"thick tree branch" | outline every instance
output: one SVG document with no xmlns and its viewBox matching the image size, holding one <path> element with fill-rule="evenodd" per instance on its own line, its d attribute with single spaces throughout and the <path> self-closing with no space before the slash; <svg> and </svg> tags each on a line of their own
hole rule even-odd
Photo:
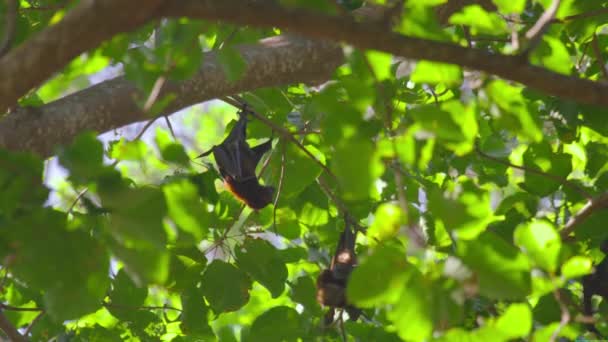
<svg viewBox="0 0 608 342">
<path fill-rule="evenodd" d="M 519 57 L 494 54 L 478 49 L 472 49 L 450 44 L 410 37 L 386 31 L 385 26 L 358 22 L 350 18 L 330 16 L 299 9 L 287 9 L 269 3 L 248 2 L 244 3 L 239 0 L 182 0 L 166 2 L 159 11 L 170 17 L 180 17 L 185 16 L 193 18 L 220 20 L 236 24 L 263 27 L 277 27 L 299 33 L 314 38 L 320 38 L 346 42 L 361 49 L 373 49 L 388 52 L 398 56 L 414 59 L 422 59 L 459 65 L 493 74 L 509 80 L 513 80 L 551 95 L 573 100 L 582 103 L 608 107 L 608 83 L 593 82 L 552 72 L 546 69 L 528 64 Z"/>
<path fill-rule="evenodd" d="M 18 99 L 53 75 L 64 67 L 74 58 L 82 53 L 99 46 L 101 42 L 110 38 L 116 34 L 133 30 L 141 26 L 153 17 L 156 9 L 164 0 L 104 0 L 102 1 L 80 1 L 79 5 L 69 11 L 59 23 L 51 25 L 24 43 L 12 50 L 0 59 L 0 113 L 15 105 Z"/>
<path fill-rule="evenodd" d="M 11 323 L 1 310 L 0 312 L 0 330 L 1 330 L 9 337 L 10 341 L 17 342 L 27 342 L 27 340 L 24 336 L 20 334 L 16 327 Z"/>
<path fill-rule="evenodd" d="M 160 115 L 169 114 L 186 107 L 211 99 L 264 87 L 278 86 L 293 83 L 317 83 L 329 79 L 332 72 L 344 61 L 341 47 L 331 43 L 319 41 L 312 41 L 293 36 L 279 36 L 263 40 L 258 44 L 237 46 L 248 66 L 241 79 L 233 83 L 228 80 L 217 60 L 215 51 L 204 54 L 201 71 L 189 80 L 177 83 L 166 82 L 160 95 L 172 93 L 177 97 Z M 52 156 L 54 145 L 69 143 L 75 135 L 86 129 L 102 132 L 150 118 L 145 116 L 135 100 L 144 97 L 133 84 L 120 77 L 115 79 L 101 83 L 38 108 L 21 108 L 0 120 L 0 147 L 15 150 L 25 150 L 34 152 L 44 157 Z"/>
</svg>

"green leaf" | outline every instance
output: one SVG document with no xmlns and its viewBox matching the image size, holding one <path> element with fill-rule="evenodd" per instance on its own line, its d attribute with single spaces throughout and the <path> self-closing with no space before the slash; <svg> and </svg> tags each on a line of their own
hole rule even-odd
<svg viewBox="0 0 608 342">
<path fill-rule="evenodd" d="M 573 66 L 569 52 L 562 41 L 548 35 L 544 35 L 541 42 L 536 49 L 535 48 L 530 56 L 530 61 L 534 64 L 546 67 L 546 68 L 562 74 L 569 75 L 572 73 Z"/>
<path fill-rule="evenodd" d="M 395 325 L 397 332 L 402 339 L 420 341 L 428 339 L 433 331 L 433 324 L 431 314 L 433 309 L 432 294 L 425 283 L 422 275 L 418 270 L 414 270 L 406 283 L 403 287 L 398 300 L 388 312 L 388 317 Z"/>
<path fill-rule="evenodd" d="M 90 132 L 79 134 L 71 145 L 60 149 L 58 155 L 60 163 L 70 171 L 70 178 L 77 183 L 83 184 L 95 179 L 102 169 L 103 163 L 103 147 L 101 142 L 97 140 L 96 135 Z"/>
<path fill-rule="evenodd" d="M 475 35 L 480 34 L 499 35 L 508 33 L 508 28 L 506 22 L 496 13 L 490 13 L 485 10 L 480 5 L 470 5 L 464 7 L 461 11 L 454 14 L 450 17 L 449 22 L 452 24 L 469 26 L 471 29 L 471 33 Z"/>
<path fill-rule="evenodd" d="M 163 194 L 159 189 L 150 187 L 132 188 L 123 187 L 119 185 L 115 188 L 111 187 L 105 187 L 100 185 L 100 189 L 99 193 L 104 207 L 110 210 L 111 214 L 106 227 L 118 241 L 123 241 L 127 244 L 131 244 L 138 243 L 142 246 L 163 248 L 166 241 L 166 234 L 162 222 L 167 210 Z"/>
<path fill-rule="evenodd" d="M 114 242 L 111 245 L 111 250 L 125 265 L 125 270 L 131 277 L 137 286 L 142 286 L 148 284 L 163 284 L 168 279 L 170 256 L 168 252 L 151 247 L 136 246 L 132 247 L 126 247 Z"/>
<path fill-rule="evenodd" d="M 361 263 L 352 273 L 348 283 L 347 294 L 348 300 L 358 306 L 363 307 L 373 307 L 380 304 L 393 303 L 399 300 L 403 287 L 408 279 L 411 275 L 411 265 L 406 261 L 405 252 L 402 247 L 387 243 L 378 246 L 374 252 Z"/>
<path fill-rule="evenodd" d="M 107 306 L 107 309 L 116 317 L 120 319 L 129 320 L 135 319 L 134 313 L 143 305 L 148 293 L 148 288 L 145 286 L 137 286 L 130 278 L 127 274 L 124 269 L 121 269 L 112 281 L 112 288 L 109 294 L 109 297 L 111 305 Z"/>
<path fill-rule="evenodd" d="M 498 319 L 495 324 L 495 327 L 509 340 L 521 338 L 526 338 L 529 334 L 532 328 L 533 321 L 532 316 L 532 312 L 529 305 L 516 303 L 510 305 L 507 309 Z"/>
<path fill-rule="evenodd" d="M 249 299 L 249 292 L 251 289 L 252 283 L 246 273 L 232 265 L 219 260 L 214 260 L 207 268 L 201 279 L 201 289 L 209 304 L 215 313 L 227 312 L 237 310 L 247 303 Z"/>
<path fill-rule="evenodd" d="M 278 297 L 284 291 L 285 283 L 287 279 L 287 268 L 281 259 L 276 248 L 266 241 L 261 239 L 252 239 L 250 238 L 245 240 L 243 244 L 235 250 L 236 257 L 239 268 L 247 272 L 250 276 L 268 289 L 271 293 L 273 298 Z"/>
<path fill-rule="evenodd" d="M 478 128 L 475 108 L 470 106 L 464 107 L 460 101 L 451 100 L 442 103 L 439 108 L 435 105 L 424 105 L 416 107 L 408 112 L 424 130 L 435 134 L 441 143 L 459 155 L 465 154 L 469 152 L 473 149 Z"/>
<path fill-rule="evenodd" d="M 180 328 L 182 332 L 189 336 L 195 336 L 199 338 L 213 338 L 214 334 L 213 331 L 209 325 L 208 308 L 205 302 L 202 294 L 200 290 L 195 288 L 189 288 L 182 292 L 180 297 L 182 308 Z"/>
<path fill-rule="evenodd" d="M 564 153 L 556 153 L 552 152 L 551 147 L 548 143 L 544 143 L 530 145 L 523 155 L 523 160 L 524 164 L 527 168 L 543 172 L 562 179 L 566 179 L 572 170 L 572 156 Z M 544 175 L 539 175 L 534 172 L 525 171 L 524 176 L 524 182 L 519 184 L 523 189 L 541 197 L 549 195 L 557 190 L 563 183 L 552 179 Z"/>
<path fill-rule="evenodd" d="M 16 277 L 39 289 L 44 290 L 43 302 L 47 312 L 57 321 L 73 319 L 94 311 L 99 308 L 109 286 L 108 272 L 109 268 L 109 257 L 106 250 L 95 240 L 81 230 L 66 231 L 66 215 L 50 209 L 41 209 L 27 216 L 23 216 L 12 222 L 5 222 L 3 234 L 11 240 L 12 249 L 11 254 L 15 257 L 11 269 Z"/>
<path fill-rule="evenodd" d="M 525 0 L 493 0 L 494 4 L 496 4 L 500 12 L 507 14 L 518 14 L 522 12 L 525 8 L 526 2 Z"/>
<path fill-rule="evenodd" d="M 514 236 L 515 243 L 527 254 L 536 265 L 552 273 L 557 271 L 561 247 L 561 240 L 559 235 L 551 223 L 539 220 L 536 220 L 529 223 L 518 226 L 515 231 Z"/>
<path fill-rule="evenodd" d="M 460 239 L 472 239 L 484 232 L 490 222 L 494 220 L 490 204 L 490 194 L 486 191 L 478 187 L 470 180 L 462 180 L 459 184 L 461 188 L 457 196 L 446 196 L 437 190 L 430 193 L 429 198 L 429 208 L 433 215 L 442 221 L 443 224 L 446 228 L 455 232 L 455 236 Z"/>
<path fill-rule="evenodd" d="M 178 181 L 163 185 L 163 192 L 165 196 L 169 216 L 175 222 L 178 227 L 192 236 L 196 243 L 200 241 L 208 234 L 209 214 L 206 208 L 206 203 L 201 201 L 196 187 L 187 180 L 183 179 Z"/>
<path fill-rule="evenodd" d="M 566 261 L 561 268 L 561 275 L 567 279 L 572 279 L 580 277 L 589 274 L 593 273 L 593 266 L 592 262 L 588 257 L 578 256 L 574 256 Z"/>
<path fill-rule="evenodd" d="M 226 74 L 229 81 L 234 82 L 238 81 L 244 73 L 247 67 L 247 65 L 240 52 L 232 46 L 227 46 L 217 51 L 218 60 L 223 69 Z"/>
<path fill-rule="evenodd" d="M 391 76 L 390 66 L 392 61 L 392 55 L 383 52 L 370 50 L 365 52 L 366 57 L 367 57 L 377 79 L 382 80 L 390 78 Z"/>
<path fill-rule="evenodd" d="M 303 330 L 302 326 L 303 322 L 297 311 L 292 308 L 284 306 L 278 306 L 272 308 L 256 318 L 251 327 L 247 341 L 287 341 L 296 340 L 302 336 Z"/>
<path fill-rule="evenodd" d="M 497 120 L 499 127 L 506 129 L 512 132 L 523 139 L 536 142 L 542 140 L 543 134 L 537 117 L 537 113 L 533 112 L 529 105 L 522 95 L 522 88 L 511 85 L 504 81 L 500 80 L 495 80 L 490 82 L 486 89 L 490 98 L 500 109 L 500 115 Z"/>
<path fill-rule="evenodd" d="M 405 214 L 398 205 L 390 203 L 382 203 L 376 210 L 374 216 L 374 220 L 371 226 L 368 228 L 366 233 L 367 237 L 373 241 L 381 242 L 395 236 L 403 225 L 407 224 L 407 218 Z"/>
<path fill-rule="evenodd" d="M 294 283 L 291 287 L 291 298 L 296 302 L 301 304 L 314 315 L 321 315 L 321 309 L 319 303 L 315 300 L 316 294 L 316 288 L 311 276 L 304 275 L 297 278 Z"/>
<path fill-rule="evenodd" d="M 374 181 L 383 171 L 383 166 L 378 157 L 374 152 L 374 146 L 370 141 L 356 140 L 350 140 L 344 141 L 336 148 L 331 164 L 331 169 L 336 176 L 340 185 L 344 198 L 348 200 L 360 200 L 375 196 L 377 192 Z M 353 172 L 353 170 L 358 170 L 358 172 Z"/>
<path fill-rule="evenodd" d="M 448 86 L 453 85 L 459 85 L 462 81 L 462 70 L 459 66 L 452 64 L 447 64 L 425 61 L 418 61 L 414 70 L 411 75 L 411 81 L 418 83 L 444 84 Z"/>
<path fill-rule="evenodd" d="M 300 193 L 319 176 L 322 170 L 319 165 L 315 162 L 305 153 L 293 144 L 287 144 L 285 147 L 285 165 L 284 174 L 289 176 L 284 177 L 281 193 L 281 198 L 286 200 L 295 196 Z M 325 164 L 325 157 L 314 145 L 305 145 L 305 148 L 313 154 L 321 163 Z M 281 157 L 271 159 L 272 173 L 276 175 L 277 179 L 281 171 Z M 278 153 L 282 147 L 278 146 Z"/>
<path fill-rule="evenodd" d="M 479 283 L 479 293 L 492 299 L 505 300 L 515 300 L 524 298 L 531 292 L 531 287 L 530 266 L 527 258 L 514 247 L 490 232 L 485 232 L 473 240 L 460 241 L 457 246 L 458 254 L 466 265 L 470 267 L 477 275 Z"/>
</svg>

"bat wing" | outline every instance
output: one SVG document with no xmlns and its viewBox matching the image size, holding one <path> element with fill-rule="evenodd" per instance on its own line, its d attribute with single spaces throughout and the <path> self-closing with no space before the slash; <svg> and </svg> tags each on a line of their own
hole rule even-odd
<svg viewBox="0 0 608 342">
<path fill-rule="evenodd" d="M 355 253 L 355 235 L 347 222 L 344 230 L 341 234 L 339 242 L 330 268 L 333 273 L 335 278 L 346 282 L 352 270 L 357 263 L 357 259 Z"/>
</svg>

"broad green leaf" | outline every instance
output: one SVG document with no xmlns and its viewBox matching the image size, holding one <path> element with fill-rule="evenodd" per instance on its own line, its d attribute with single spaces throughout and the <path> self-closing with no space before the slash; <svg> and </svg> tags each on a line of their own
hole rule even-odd
<svg viewBox="0 0 608 342">
<path fill-rule="evenodd" d="M 240 52 L 236 49 L 230 46 L 223 47 L 225 48 L 217 50 L 218 60 L 223 70 L 226 74 L 228 79 L 232 82 L 239 80 L 243 75 L 247 67 L 246 63 Z"/>
<path fill-rule="evenodd" d="M 209 217 L 205 202 L 201 201 L 196 187 L 187 180 L 183 179 L 179 181 L 163 185 L 163 191 L 166 201 L 169 216 L 177 225 L 181 229 L 189 234 L 194 238 L 194 242 L 198 242 L 204 238 L 208 233 Z"/>
<path fill-rule="evenodd" d="M 522 12 L 525 8 L 526 2 L 525 0 L 492 0 L 497 6 L 500 12 L 507 14 L 518 14 Z"/>
<path fill-rule="evenodd" d="M 420 341 L 428 339 L 433 331 L 432 313 L 433 307 L 433 301 L 432 296 L 422 275 L 418 270 L 414 270 L 406 283 L 403 287 L 398 300 L 388 312 L 387 317 L 394 323 L 400 337 L 405 340 Z"/>
<path fill-rule="evenodd" d="M 470 26 L 472 34 L 485 34 L 498 35 L 508 33 L 508 28 L 506 22 L 496 13 L 490 13 L 485 10 L 479 5 L 470 5 L 464 7 L 461 11 L 452 15 L 449 21 L 452 24 Z"/>
<path fill-rule="evenodd" d="M 103 147 L 101 142 L 97 140 L 96 135 L 91 132 L 87 132 L 78 135 L 70 146 L 64 147 L 60 149 L 58 154 L 60 163 L 70 171 L 70 178 L 76 182 L 81 183 L 86 183 L 94 179 L 96 175 L 101 172 L 103 160 Z"/>
<path fill-rule="evenodd" d="M 181 166 L 189 166 L 190 162 L 190 159 L 186 153 L 183 145 L 176 143 L 172 142 L 170 135 L 165 131 L 158 128 L 156 131 L 156 135 L 155 140 L 158 147 L 161 153 L 163 159 L 168 162 L 174 163 Z"/>
<path fill-rule="evenodd" d="M 291 287 L 291 298 L 296 302 L 301 304 L 308 310 L 317 315 L 321 315 L 321 309 L 319 305 L 315 299 L 316 295 L 316 288 L 314 282 L 310 276 L 303 275 L 303 276 L 298 277 L 294 283 Z"/>
<path fill-rule="evenodd" d="M 276 248 L 266 241 L 261 239 L 246 239 L 242 245 L 236 248 L 235 252 L 239 268 L 249 274 L 251 278 L 257 281 L 268 289 L 271 293 L 273 298 L 277 297 L 283 292 L 287 278 L 287 268 L 281 259 Z"/>
<path fill-rule="evenodd" d="M 476 117 L 476 110 L 473 106 L 464 107 L 460 101 L 450 100 L 452 101 L 443 102 L 439 108 L 435 105 L 425 105 L 416 107 L 408 112 L 424 130 L 433 133 L 441 143 L 459 155 L 465 154 L 469 152 L 473 149 L 478 127 Z"/>
<path fill-rule="evenodd" d="M 515 300 L 524 298 L 530 293 L 531 289 L 530 265 L 527 258 L 514 247 L 490 232 L 485 232 L 479 236 L 474 240 L 464 240 L 459 242 L 457 246 L 458 254 L 466 265 L 476 273 L 479 283 L 479 293 L 490 298 L 501 300 L 505 299 Z"/>
<path fill-rule="evenodd" d="M 201 338 L 213 338 L 214 334 L 213 331 L 209 325 L 208 311 L 209 311 L 200 289 L 190 288 L 181 293 L 182 316 L 180 325 L 181 331 L 189 336 L 195 336 Z"/>
<path fill-rule="evenodd" d="M 526 338 L 529 334 L 532 328 L 533 321 L 532 316 L 532 312 L 528 304 L 519 304 L 511 304 L 507 309 L 497 320 L 495 324 L 495 327 L 500 330 L 505 337 L 509 339 Z"/>
<path fill-rule="evenodd" d="M 125 266 L 125 270 L 131 277 L 137 286 L 141 286 L 149 284 L 164 284 L 168 277 L 169 273 L 170 253 L 153 247 L 139 245 L 132 247 L 127 247 L 113 241 L 110 247 L 115 256 L 123 262 Z"/>
<path fill-rule="evenodd" d="M 449 85 L 459 85 L 462 81 L 462 71 L 459 66 L 451 64 L 447 64 L 425 61 L 424 60 L 417 63 L 415 68 L 411 75 L 411 81 L 418 83 L 442 84 Z"/>
<path fill-rule="evenodd" d="M 578 256 L 574 256 L 566 261 L 561 268 L 561 275 L 568 279 L 572 279 L 580 277 L 589 274 L 593 272 L 593 266 L 592 262 L 588 257 Z"/>
<path fill-rule="evenodd" d="M 352 272 L 348 285 L 347 292 L 347 296 L 348 300 L 358 306 L 365 307 L 373 307 L 380 304 L 393 303 L 398 301 L 405 285 L 411 274 L 411 268 L 415 266 L 409 264 L 406 260 L 404 248 L 387 243 L 378 246 L 372 254 L 361 262 L 359 266 Z"/>
<path fill-rule="evenodd" d="M 530 145 L 523 155 L 524 166 L 528 168 L 548 174 L 561 179 L 566 179 L 572 170 L 571 155 L 563 153 L 556 153 L 552 152 L 551 147 L 547 142 L 538 144 Z M 535 172 L 524 171 L 524 182 L 519 184 L 524 189 L 538 196 L 546 196 L 554 192 L 562 185 L 561 181 L 554 180 L 544 175 L 539 175 Z"/>
<path fill-rule="evenodd" d="M 249 299 L 252 283 L 247 274 L 233 265 L 219 260 L 214 260 L 207 268 L 201 279 L 201 290 L 210 306 L 215 313 L 227 312 L 237 310 L 247 303 Z"/>
<path fill-rule="evenodd" d="M 369 61 L 376 77 L 379 80 L 383 80 L 391 77 L 390 66 L 392 59 L 391 55 L 383 52 L 375 51 L 367 51 L 365 54 Z"/>
<path fill-rule="evenodd" d="M 561 247 L 561 240 L 558 233 L 551 223 L 547 221 L 537 220 L 521 225 L 515 230 L 514 237 L 515 242 L 531 259 L 538 266 L 552 273 L 557 271 Z"/>
<path fill-rule="evenodd" d="M 296 310 L 292 308 L 284 306 L 277 306 L 265 312 L 256 318 L 251 327 L 247 341 L 284 341 L 297 340 L 303 332 L 303 323 L 302 319 Z"/>
<path fill-rule="evenodd" d="M 370 141 L 356 140 L 344 141 L 337 148 L 333 156 L 331 164 L 331 168 L 338 180 L 342 192 L 345 199 L 350 200 L 360 200 L 375 196 L 376 192 L 375 181 L 383 171 L 383 167 L 378 157 L 374 152 L 374 146 Z M 357 173 L 352 171 L 357 169 Z"/>
<path fill-rule="evenodd" d="M 293 144 L 290 143 L 285 146 L 285 159 L 284 176 L 281 192 L 281 199 L 286 200 L 299 194 L 321 174 L 321 167 L 304 152 Z M 281 170 L 281 157 L 277 156 L 271 160 L 272 171 L 278 181 Z M 305 145 L 304 147 L 322 163 L 325 164 L 325 157 L 314 145 Z M 275 153 L 280 154 L 282 148 L 279 144 Z"/>
<path fill-rule="evenodd" d="M 530 57 L 532 63 L 546 67 L 546 68 L 565 75 L 570 75 L 573 66 L 569 52 L 563 42 L 560 40 L 547 35 L 542 36 L 542 42 L 533 51 Z"/>
<path fill-rule="evenodd" d="M 124 269 L 121 269 L 112 281 L 112 288 L 109 294 L 110 304 L 107 308 L 114 316 L 120 319 L 129 320 L 135 319 L 136 308 L 138 308 L 142 306 L 148 294 L 148 288 L 145 286 L 137 286 L 128 276 Z"/>
<path fill-rule="evenodd" d="M 373 224 L 367 229 L 366 236 L 376 242 L 381 242 L 395 236 L 397 234 L 401 227 L 407 224 L 407 218 L 405 214 L 398 205 L 391 203 L 382 203 L 375 211 Z"/>
<path fill-rule="evenodd" d="M 522 88 L 511 85 L 504 81 L 500 80 L 495 80 L 490 82 L 486 89 L 491 100 L 499 107 L 501 111 L 497 121 L 499 127 L 507 129 L 523 139 L 536 142 L 541 140 L 543 136 L 536 113 L 532 111 L 529 105 L 522 95 Z"/>
<path fill-rule="evenodd" d="M 490 204 L 490 194 L 486 191 L 478 187 L 470 180 L 464 180 L 460 183 L 461 189 L 457 195 L 445 195 L 437 190 L 430 193 L 429 198 L 429 208 L 433 215 L 442 221 L 443 225 L 448 229 L 455 232 L 457 238 L 462 239 L 472 239 L 484 232 L 490 222 L 494 220 Z"/>
</svg>

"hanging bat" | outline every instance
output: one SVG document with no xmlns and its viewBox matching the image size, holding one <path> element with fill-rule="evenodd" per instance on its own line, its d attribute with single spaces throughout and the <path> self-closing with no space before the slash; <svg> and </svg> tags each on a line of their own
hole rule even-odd
<svg viewBox="0 0 608 342">
<path fill-rule="evenodd" d="M 357 258 L 355 252 L 355 232 L 353 232 L 347 220 L 344 230 L 341 234 L 335 253 L 331 261 L 330 268 L 323 270 L 317 279 L 317 301 L 322 305 L 330 307 L 329 311 L 325 316 L 325 324 L 328 325 L 333 322 L 333 316 L 334 308 L 344 308 L 349 315 L 350 319 L 355 320 L 360 316 L 361 310 L 349 304 L 346 297 L 346 290 L 349 276 L 353 269 L 357 264 Z"/>
<path fill-rule="evenodd" d="M 232 193 L 240 200 L 252 208 L 258 210 L 263 208 L 272 202 L 274 188 L 270 186 L 265 186 L 261 185 L 255 172 L 257 165 L 264 154 L 272 148 L 272 138 L 266 142 L 251 148 L 246 141 L 247 114 L 250 112 L 245 108 L 239 111 L 239 119 L 229 134 L 221 144 L 216 146 L 200 155 L 197 158 L 203 157 L 213 153 L 217 165 L 220 173 L 228 190 Z"/>
<path fill-rule="evenodd" d="M 583 287 L 583 313 L 587 316 L 592 316 L 593 314 L 592 299 L 593 295 L 598 295 L 602 297 L 604 301 L 608 301 L 608 239 L 602 243 L 601 248 L 602 252 L 606 255 L 602 261 L 596 266 L 594 272 L 591 274 L 584 276 L 582 281 Z M 587 324 L 587 329 L 602 338 L 604 338 L 597 329 L 594 324 Z"/>
</svg>

